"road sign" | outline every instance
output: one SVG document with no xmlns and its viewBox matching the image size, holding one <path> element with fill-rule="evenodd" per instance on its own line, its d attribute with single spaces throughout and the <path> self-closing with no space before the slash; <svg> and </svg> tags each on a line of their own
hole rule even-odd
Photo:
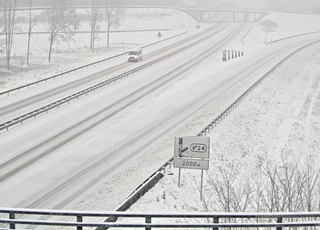
<svg viewBox="0 0 320 230">
<path fill-rule="evenodd" d="M 175 158 L 174 159 L 174 167 L 176 168 L 180 168 L 197 169 L 208 170 L 209 168 L 209 161 L 207 158 L 206 160 L 193 158 L 183 158 L 177 157 Z"/>
<path fill-rule="evenodd" d="M 174 167 L 179 169 L 178 181 L 178 185 L 180 188 L 181 172 L 181 168 L 193 169 L 197 169 L 201 170 L 201 185 L 200 196 L 202 199 L 203 176 L 203 170 L 209 170 L 209 159 L 210 141 L 210 137 L 202 137 L 194 136 L 192 137 L 175 137 L 174 154 Z"/>
<path fill-rule="evenodd" d="M 175 137 L 175 141 L 174 156 L 177 157 L 202 158 L 209 158 L 210 141 L 210 137 Z"/>
</svg>

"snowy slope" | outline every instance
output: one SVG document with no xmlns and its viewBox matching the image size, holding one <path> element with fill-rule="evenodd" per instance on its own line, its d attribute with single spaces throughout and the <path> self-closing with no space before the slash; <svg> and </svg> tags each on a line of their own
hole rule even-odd
<svg viewBox="0 0 320 230">
<path fill-rule="evenodd" d="M 313 162 L 319 162 L 320 136 L 319 126 L 320 122 L 320 44 L 316 44 L 296 55 L 288 61 L 279 69 L 272 74 L 245 99 L 222 123 L 215 127 L 208 135 L 211 139 L 211 153 L 210 170 L 205 173 L 204 192 L 204 198 L 208 200 L 209 211 L 226 211 L 211 197 L 215 197 L 214 193 L 209 184 L 208 177 L 221 178 L 221 170 L 236 171 L 235 181 L 252 180 L 255 173 L 258 157 L 268 157 L 274 160 L 274 165 L 281 164 L 280 154 L 285 153 L 289 160 L 297 161 L 298 157 L 304 159 L 312 156 Z M 201 203 L 199 191 L 200 181 L 200 171 L 182 170 L 182 187 L 178 188 L 177 182 L 178 178 L 178 169 L 171 169 L 172 174 L 167 175 L 136 204 L 129 211 L 204 211 L 205 207 Z M 194 119 L 190 128 L 198 127 L 199 132 L 210 118 L 214 120 L 215 116 L 209 116 L 220 104 L 212 104 Z M 172 145 L 165 150 L 173 153 Z M 239 92 L 245 88 L 239 87 Z M 250 208 L 245 211 L 254 211 Z M 229 97 L 226 101 L 232 101 Z M 315 167 L 319 168 L 320 164 Z"/>
<path fill-rule="evenodd" d="M 257 183 L 259 165 L 268 161 L 275 167 L 286 164 L 297 165 L 297 169 L 306 171 L 306 164 L 311 162 L 315 170 L 319 170 L 320 131 L 319 127 L 320 123 L 320 42 L 296 54 L 270 75 L 229 115 L 207 135 L 211 138 L 211 154 L 210 169 L 206 172 L 204 177 L 203 200 L 200 199 L 200 170 L 182 170 L 182 186 L 178 189 L 178 169 L 172 169 L 162 180 L 134 205 L 128 211 L 159 212 L 227 211 L 222 202 L 217 199 L 218 195 L 212 185 L 213 180 L 223 182 L 223 176 L 230 175 L 234 188 L 241 189 L 241 185 Z M 226 102 L 232 103 L 240 93 L 247 89 L 241 85 L 234 92 L 220 101 L 214 103 L 198 114 L 189 125 L 180 131 L 182 134 L 195 135 L 207 124 L 216 117 L 215 110 L 221 107 L 225 107 Z M 170 147 L 166 147 L 164 151 L 173 153 L 173 138 L 166 143 L 170 143 Z M 258 211 L 256 207 L 251 205 L 240 211 Z M 285 28 L 284 30 L 291 31 L 293 35 L 304 31 Z M 194 74 L 205 73 L 207 68 L 204 69 Z M 316 186 L 320 184 L 318 179 Z M 266 208 L 261 211 L 268 211 Z M 313 199 L 318 199 L 317 195 Z"/>
</svg>

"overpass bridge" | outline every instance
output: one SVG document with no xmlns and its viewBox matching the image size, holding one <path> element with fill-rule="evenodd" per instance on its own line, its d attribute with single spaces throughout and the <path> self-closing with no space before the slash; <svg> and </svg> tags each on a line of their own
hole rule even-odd
<svg viewBox="0 0 320 230">
<path fill-rule="evenodd" d="M 206 22 L 210 21 L 212 22 L 211 14 L 224 13 L 228 14 L 232 17 L 231 21 L 251 21 L 256 22 L 258 21 L 265 16 L 271 12 L 263 11 L 242 10 L 223 9 L 211 8 L 205 8 L 187 7 L 189 8 L 183 7 L 179 7 L 177 8 L 172 8 L 183 12 L 184 12 L 188 14 L 196 20 L 200 22 Z"/>
</svg>

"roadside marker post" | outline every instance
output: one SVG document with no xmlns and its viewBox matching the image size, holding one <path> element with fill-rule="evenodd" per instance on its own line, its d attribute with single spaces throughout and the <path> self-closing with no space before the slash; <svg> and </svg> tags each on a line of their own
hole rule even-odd
<svg viewBox="0 0 320 230">
<path fill-rule="evenodd" d="M 224 50 L 222 56 L 222 61 L 227 61 L 227 56 L 226 58 L 227 54 L 227 50 Z"/>
</svg>

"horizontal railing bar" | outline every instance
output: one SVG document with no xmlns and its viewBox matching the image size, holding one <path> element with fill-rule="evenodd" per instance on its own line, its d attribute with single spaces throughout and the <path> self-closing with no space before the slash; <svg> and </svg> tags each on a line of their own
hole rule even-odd
<svg viewBox="0 0 320 230">
<path fill-rule="evenodd" d="M 16 224 L 44 226 L 70 226 L 93 227 L 125 227 L 129 228 L 136 227 L 168 228 L 202 228 L 209 227 L 224 228 L 229 227 L 236 228 L 253 227 L 257 228 L 258 227 L 297 227 L 316 226 L 320 226 L 320 222 L 315 221 L 307 222 L 298 222 L 276 223 L 131 223 L 127 224 L 127 223 L 97 222 L 70 222 L 38 220 L 37 221 L 31 220 L 18 220 L 0 219 L 0 223 L 9 224 Z"/>
<path fill-rule="evenodd" d="M 173 217 L 178 218 L 190 217 L 201 218 L 210 218 L 214 217 L 223 218 L 274 218 L 278 217 L 289 218 L 297 217 L 301 218 L 308 217 L 320 217 L 320 212 L 285 212 L 263 213 L 258 213 L 250 212 L 246 213 L 212 212 L 201 213 L 197 212 L 183 213 L 160 213 L 150 212 L 146 213 L 138 212 L 109 212 L 83 211 L 61 210 L 34 209 L 6 208 L 0 208 L 0 213 L 8 213 L 13 212 L 17 214 L 47 215 L 75 216 L 79 215 L 84 216 L 106 216 L 129 217 L 142 217 L 149 216 L 154 218 L 158 217 L 159 218 Z"/>
</svg>

